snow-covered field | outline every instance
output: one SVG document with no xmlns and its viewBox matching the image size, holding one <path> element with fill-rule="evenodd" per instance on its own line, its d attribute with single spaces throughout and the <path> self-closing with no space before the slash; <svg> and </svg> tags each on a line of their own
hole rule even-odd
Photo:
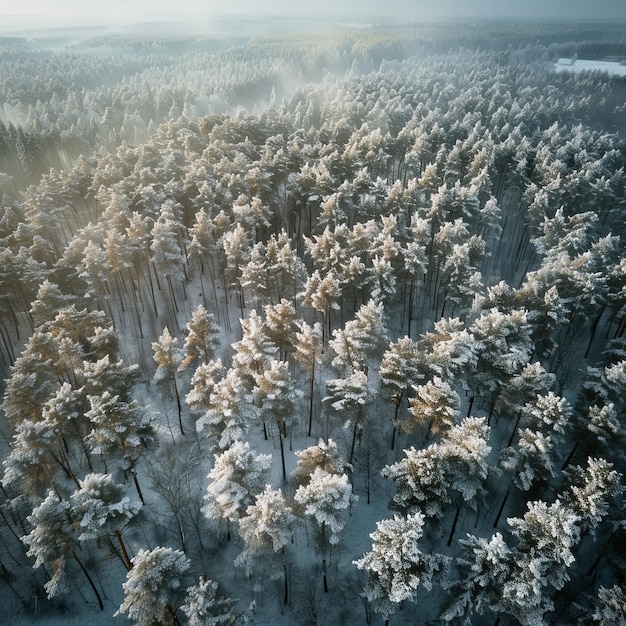
<svg viewBox="0 0 626 626">
<path fill-rule="evenodd" d="M 578 59 L 561 58 L 555 65 L 555 71 L 560 72 L 570 71 L 578 73 L 585 71 L 597 71 L 606 72 L 610 75 L 617 76 L 626 76 L 626 64 L 613 61 L 605 61 Z"/>
</svg>

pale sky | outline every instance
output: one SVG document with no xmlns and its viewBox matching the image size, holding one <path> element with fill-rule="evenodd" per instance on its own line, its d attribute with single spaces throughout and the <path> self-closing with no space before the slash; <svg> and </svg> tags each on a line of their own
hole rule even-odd
<svg viewBox="0 0 626 626">
<path fill-rule="evenodd" d="M 309 0 L 305 2 L 293 0 L 0 0 L 0 17 L 19 15 L 38 17 L 72 18 L 115 17 L 148 19 L 161 16 L 186 16 L 196 13 L 225 13 L 306 15 L 315 14 L 338 14 L 356 17 L 370 15 L 390 16 L 410 19 L 447 17 L 452 18 L 477 17 L 511 18 L 509 17 L 579 19 L 583 18 L 602 19 L 626 19 L 626 0 Z"/>
</svg>

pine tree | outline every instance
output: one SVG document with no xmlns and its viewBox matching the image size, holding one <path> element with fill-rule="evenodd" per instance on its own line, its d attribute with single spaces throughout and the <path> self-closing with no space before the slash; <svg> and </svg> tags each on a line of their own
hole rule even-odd
<svg viewBox="0 0 626 626">
<path fill-rule="evenodd" d="M 379 373 L 381 381 L 381 386 L 388 394 L 394 405 L 393 434 L 390 449 L 394 449 L 397 419 L 400 406 L 405 395 L 411 388 L 416 386 L 422 377 L 419 366 L 420 356 L 417 344 L 410 337 L 406 336 L 395 342 L 391 342 L 388 348 L 383 355 L 380 366 Z"/>
<path fill-rule="evenodd" d="M 441 444 L 442 453 L 445 458 L 445 473 L 451 488 L 459 494 L 461 502 L 473 503 L 477 496 L 484 491 L 484 484 L 489 471 L 488 458 L 492 448 L 488 444 L 491 429 L 487 424 L 486 418 L 467 417 L 458 425 L 453 427 L 444 437 Z"/>
<path fill-rule="evenodd" d="M 320 362 L 323 349 L 322 340 L 322 331 L 320 323 L 316 323 L 312 326 L 303 321 L 298 326 L 299 330 L 297 331 L 294 357 L 305 371 L 310 373 L 309 398 L 309 415 L 307 436 L 311 436 L 313 417 L 316 365 Z"/>
<path fill-rule="evenodd" d="M 196 421 L 196 428 L 198 432 L 204 432 L 214 445 L 220 450 L 224 450 L 243 438 L 251 424 L 258 422 L 257 410 L 252 403 L 252 394 L 248 391 L 247 384 L 240 374 L 238 368 L 231 368 L 216 383 L 206 382 L 201 384 L 213 385 L 210 395 L 201 402 L 206 402 L 205 413 Z M 199 384 L 197 380 L 192 394 Z M 221 372 L 221 366 L 216 372 Z"/>
<path fill-rule="evenodd" d="M 620 451 L 624 449 L 624 442 L 626 438 L 626 430 L 619 420 L 613 403 L 609 403 L 601 407 L 596 404 L 589 407 L 587 419 L 581 421 L 579 425 L 579 429 L 584 429 L 582 436 L 586 439 L 585 443 L 587 448 L 594 452 L 598 452 L 604 455 L 611 453 L 615 454 L 617 458 L 624 456 Z"/>
<path fill-rule="evenodd" d="M 204 274 L 205 264 L 208 259 L 208 268 L 210 273 L 212 289 L 215 303 L 217 306 L 217 294 L 215 282 L 215 273 L 214 260 L 217 256 L 217 252 L 216 225 L 203 206 L 195 214 L 195 219 L 194 223 L 189 230 L 189 242 L 187 249 L 189 259 L 196 259 L 200 267 L 201 276 Z M 204 295 L 204 282 L 201 280 L 202 289 Z"/>
<path fill-rule="evenodd" d="M 624 490 L 622 483 L 622 474 L 615 470 L 613 464 L 601 458 L 588 458 L 586 467 L 577 466 L 572 468 L 568 468 L 567 475 L 570 485 L 566 492 L 561 495 L 562 502 L 580 517 L 579 525 L 581 532 L 594 531 L 600 523 L 609 513 L 611 504 L 617 503 Z"/>
<path fill-rule="evenodd" d="M 200 577 L 197 584 L 187 588 L 187 595 L 181 609 L 189 619 L 188 626 L 234 626 L 242 621 L 240 617 L 232 608 L 236 601 L 232 599 L 219 596 L 217 592 L 218 586 L 216 582 Z"/>
<path fill-rule="evenodd" d="M 232 345 L 234 352 L 232 360 L 241 378 L 246 384 L 250 392 L 254 386 L 256 376 L 262 374 L 269 362 L 278 350 L 276 345 L 270 341 L 266 331 L 266 324 L 255 311 L 251 311 L 247 319 L 241 319 L 242 339 Z"/>
<path fill-rule="evenodd" d="M 532 344 L 527 316 L 525 310 L 515 309 L 508 313 L 503 313 L 494 308 L 477 318 L 470 328 L 476 342 L 476 352 L 479 356 L 472 382 L 476 395 L 482 395 L 489 399 L 491 412 L 498 395 L 512 376 L 520 373 L 529 360 L 532 350 Z"/>
<path fill-rule="evenodd" d="M 567 571 L 575 559 L 573 550 L 580 538 L 579 518 L 577 514 L 558 500 L 549 505 L 541 501 L 527 503 L 527 511 L 522 518 L 509 518 L 508 522 L 513 535 L 517 540 L 513 564 L 508 577 L 501 590 L 501 596 L 492 609 L 512 615 L 524 626 L 529 626 L 542 622 L 546 613 L 555 607 L 547 592 L 548 585 L 559 591 L 569 579 Z"/>
<path fill-rule="evenodd" d="M 179 425 L 182 436 L 184 433 L 182 419 L 182 405 L 176 377 L 176 373 L 180 366 L 182 358 L 179 351 L 177 338 L 172 337 L 167 327 L 165 327 L 158 341 L 152 343 L 153 358 L 157 365 L 157 369 L 154 376 L 154 381 L 165 389 L 173 388 L 175 397 L 177 404 Z"/>
<path fill-rule="evenodd" d="M 512 565 L 513 554 L 500 533 L 495 533 L 489 540 L 468 534 L 467 539 L 459 540 L 461 552 L 456 560 L 460 575 L 459 579 L 448 584 L 452 592 L 452 600 L 442 614 L 442 622 L 470 626 L 476 622 L 475 615 L 483 615 L 486 609 L 491 609 L 497 602 Z"/>
<path fill-rule="evenodd" d="M 525 403 L 520 416 L 532 427 L 523 429 L 519 434 L 519 440 L 515 446 L 507 448 L 501 452 L 501 464 L 506 469 L 513 469 L 515 473 L 514 482 L 521 489 L 527 491 L 539 476 L 544 480 L 549 476 L 555 476 L 555 464 L 557 457 L 557 446 L 562 440 L 572 412 L 568 402 L 563 398 L 556 396 L 551 390 L 544 395 L 536 395 L 533 401 Z"/>
<path fill-rule="evenodd" d="M 598 591 L 598 595 L 593 608 L 593 612 L 591 616 L 591 623 L 601 626 L 622 626 L 626 621 L 626 592 L 623 586 L 615 585 L 610 588 L 599 587 Z"/>
<path fill-rule="evenodd" d="M 404 458 L 393 464 L 384 467 L 381 473 L 384 477 L 394 481 L 396 485 L 396 493 L 389 504 L 390 508 L 397 510 L 405 514 L 420 512 L 427 518 L 439 518 L 443 516 L 444 506 L 450 503 L 449 484 L 446 478 L 444 465 L 441 453 L 441 447 L 435 443 L 424 449 L 417 450 L 413 447 L 404 450 Z"/>
<path fill-rule="evenodd" d="M 314 522 L 317 533 L 317 540 L 319 549 L 322 556 L 322 565 L 324 592 L 328 591 L 326 567 L 326 557 L 331 546 L 338 544 L 345 524 L 345 514 L 358 500 L 358 496 L 352 495 L 352 487 L 346 474 L 330 474 L 319 467 L 317 467 L 311 476 L 308 484 L 299 486 L 294 496 L 294 501 L 301 507 L 303 514 Z"/>
<path fill-rule="evenodd" d="M 264 307 L 265 317 L 265 325 L 266 333 L 269 339 L 279 349 L 279 355 L 282 360 L 286 360 L 287 356 L 295 347 L 298 328 L 298 322 L 294 305 L 283 298 L 278 304 L 272 305 L 267 305 Z"/>
<path fill-rule="evenodd" d="M 322 278 L 319 271 L 315 270 L 306 283 L 304 294 L 304 304 L 310 305 L 317 311 L 321 313 L 324 321 L 322 325 L 322 342 L 324 346 L 331 333 L 331 319 L 330 314 L 331 310 L 339 310 L 340 306 L 338 302 L 342 293 L 339 281 L 333 272 L 329 272 Z"/>
<path fill-rule="evenodd" d="M 126 547 L 122 538 L 122 532 L 139 511 L 142 505 L 138 500 L 132 500 L 126 495 L 122 486 L 115 483 L 113 477 L 109 474 L 88 474 L 81 482 L 81 487 L 73 493 L 70 499 L 70 517 L 75 520 L 74 525 L 79 541 L 84 541 L 109 536 L 115 536 L 120 548 L 123 561 L 128 570 L 132 567 Z"/>
<path fill-rule="evenodd" d="M 524 491 L 528 491 L 538 479 L 545 482 L 556 475 L 556 443 L 554 437 L 550 435 L 545 435 L 541 432 L 530 429 L 523 429 L 519 434 L 519 440 L 515 446 L 504 449 L 500 455 L 501 466 L 505 469 L 514 471 L 513 481 L 517 487 Z"/>
<path fill-rule="evenodd" d="M 191 379 L 191 389 L 184 398 L 191 411 L 200 413 L 205 411 L 211 407 L 214 400 L 216 390 L 219 383 L 226 375 L 226 371 L 220 359 L 203 363 L 198 366 L 194 372 Z"/>
<path fill-rule="evenodd" d="M 526 405 L 536 400 L 539 395 L 544 395 L 554 388 L 556 378 L 554 374 L 547 372 L 539 362 L 527 363 L 520 373 L 512 377 L 509 382 L 503 389 L 496 402 L 496 409 L 508 417 L 515 417 L 515 423 L 509 441 L 509 445 L 512 443 L 518 426 L 524 413 Z"/>
<path fill-rule="evenodd" d="M 288 603 L 289 594 L 288 583 L 288 564 L 287 547 L 292 541 L 292 531 L 296 521 L 295 517 L 286 503 L 281 491 L 272 489 L 268 484 L 263 492 L 257 495 L 253 505 L 247 507 L 246 516 L 239 519 L 239 534 L 244 543 L 244 548 L 235 561 L 236 566 L 245 567 L 248 577 L 254 571 L 258 571 L 262 577 L 267 577 L 271 580 L 284 576 L 284 604 Z"/>
<path fill-rule="evenodd" d="M 184 349 L 185 357 L 180 364 L 179 369 L 184 370 L 190 365 L 198 361 L 207 364 L 213 356 L 218 341 L 217 336 L 220 330 L 213 315 L 206 310 L 204 306 L 200 305 L 192 312 L 192 319 L 187 325 L 187 334 L 184 341 Z"/>
<path fill-rule="evenodd" d="M 401 423 L 402 428 L 407 432 L 411 433 L 417 427 L 423 424 L 428 424 L 426 438 L 432 432 L 436 434 L 445 433 L 452 428 L 459 413 L 460 399 L 457 392 L 450 385 L 437 376 L 421 385 L 414 386 L 415 396 L 410 399 L 409 414 Z"/>
<path fill-rule="evenodd" d="M 75 538 L 70 527 L 70 518 L 68 514 L 70 502 L 60 500 L 51 489 L 46 498 L 37 506 L 27 518 L 33 529 L 21 539 L 29 547 L 27 555 L 35 558 L 34 567 L 47 566 L 52 573 L 52 578 L 43 586 L 50 598 L 66 593 L 68 589 L 66 570 L 66 562 L 67 556 L 73 558 L 87 579 L 96 597 L 100 610 L 104 609 L 102 598 L 89 573 L 76 551 L 74 546 Z"/>
<path fill-rule="evenodd" d="M 190 562 L 183 552 L 169 548 L 159 547 L 152 550 L 140 550 L 132 560 L 132 568 L 128 571 L 126 580 L 123 584 L 124 600 L 114 617 L 125 614 L 139 626 L 151 626 L 156 623 L 180 626 L 176 613 L 178 605 L 183 598 Z"/>
<path fill-rule="evenodd" d="M 113 459 L 117 460 L 124 471 L 129 472 L 136 478 L 135 468 L 140 458 L 148 451 L 156 447 L 156 436 L 153 417 L 141 409 L 135 400 L 128 402 L 121 400 L 119 396 L 112 396 L 110 392 L 106 391 L 99 396 L 88 396 L 90 408 L 85 414 L 91 425 L 91 431 L 86 435 L 85 439 L 91 452 L 98 455 L 106 464 Z"/>
<path fill-rule="evenodd" d="M 37 328 L 45 323 L 53 320 L 59 310 L 71 302 L 72 298 L 62 293 L 58 285 L 46 279 L 39 286 L 36 299 L 31 304 L 29 313 L 32 317 L 34 327 Z"/>
<path fill-rule="evenodd" d="M 269 476 L 269 470 L 271 463 L 271 455 L 256 454 L 247 442 L 236 441 L 223 453 L 216 455 L 213 467 L 209 473 L 208 477 L 211 481 L 208 486 L 202 511 L 210 519 L 223 519 L 229 523 L 237 521 L 244 516 L 248 506 L 253 504 L 257 495 L 262 492 Z M 229 525 L 228 538 L 230 530 Z"/>
<path fill-rule="evenodd" d="M 279 302 L 284 299 L 290 300 L 295 304 L 296 297 L 304 287 L 308 274 L 305 264 L 293 247 L 292 241 L 283 228 L 277 235 L 272 234 L 266 244 L 265 263 L 266 279 L 269 292 L 271 296 L 270 302 Z"/>
<path fill-rule="evenodd" d="M 347 468 L 347 466 L 340 454 L 336 443 L 330 438 L 326 444 L 323 439 L 319 439 L 318 444 L 295 452 L 298 459 L 296 467 L 291 473 L 290 477 L 293 483 L 296 488 L 300 486 L 308 484 L 315 469 L 319 468 L 330 474 L 343 474 Z"/>
<path fill-rule="evenodd" d="M 470 332 L 465 328 L 465 324 L 457 318 L 442 318 L 434 324 L 434 330 L 423 335 L 420 345 L 421 360 L 424 373 L 430 374 L 430 378 L 436 376 L 449 383 L 455 380 L 461 380 L 465 387 L 469 378 L 476 368 L 480 346 Z"/>
<path fill-rule="evenodd" d="M 334 339 L 329 342 L 336 355 L 332 363 L 336 368 L 352 368 L 361 370 L 367 373 L 370 359 L 381 356 L 383 347 L 387 338 L 387 332 L 383 321 L 384 307 L 382 303 L 371 300 L 366 304 L 361 306 L 355 315 L 355 319 L 346 323 L 344 329 L 338 329 L 333 332 Z"/>
<path fill-rule="evenodd" d="M 15 362 L 11 370 L 11 375 L 6 384 L 2 405 L 3 412 L 9 424 L 15 428 L 24 417 L 28 415 L 33 419 L 41 419 L 44 404 L 56 390 L 58 386 L 58 375 L 54 367 L 54 356 L 58 351 L 58 343 L 50 332 L 39 332 L 34 333 L 29 339 L 22 353 Z"/>
<path fill-rule="evenodd" d="M 289 364 L 285 361 L 271 360 L 268 367 L 260 374 L 255 377 L 255 386 L 253 394 L 259 417 L 264 423 L 268 420 L 272 420 L 277 427 L 280 447 L 283 476 L 283 481 L 286 482 L 287 475 L 285 466 L 284 439 L 287 435 L 287 427 L 295 423 L 294 404 L 296 393 L 289 371 Z"/>
<path fill-rule="evenodd" d="M 238 291 L 239 295 L 241 316 L 243 317 L 245 305 L 243 297 L 243 291 L 241 282 L 242 270 L 249 261 L 251 248 L 250 241 L 250 234 L 239 222 L 233 229 L 225 233 L 220 240 L 224 251 L 226 264 L 225 271 L 225 276 L 229 283 L 230 287 Z"/>
<path fill-rule="evenodd" d="M 167 200 L 160 206 L 159 216 L 152 229 L 152 242 L 150 246 L 152 253 L 152 261 L 158 276 L 162 276 L 166 279 L 171 300 L 175 311 L 179 311 L 177 301 L 172 284 L 183 281 L 185 269 L 184 264 L 185 256 L 183 252 L 179 213 L 181 206 L 172 200 Z"/>
<path fill-rule="evenodd" d="M 371 402 L 372 395 L 367 383 L 367 376 L 362 370 L 355 370 L 345 378 L 326 380 L 327 395 L 323 400 L 331 411 L 344 421 L 344 428 L 353 430 L 348 461 L 352 463 L 356 447 L 356 441 L 366 419 L 365 407 Z"/>
<path fill-rule="evenodd" d="M 408 230 L 408 240 L 401 250 L 403 261 L 401 273 L 408 277 L 409 281 L 408 309 L 407 314 L 408 319 L 407 336 L 411 336 L 416 286 L 423 281 L 427 273 L 428 263 L 427 249 L 431 236 L 431 222 L 415 213 L 411 217 L 411 221 Z"/>
<path fill-rule="evenodd" d="M 424 517 L 420 512 L 405 518 L 396 516 L 392 519 L 388 519 L 377 522 L 377 530 L 369 535 L 373 539 L 372 550 L 353 563 L 358 569 L 367 571 L 368 578 L 363 595 L 374 604 L 374 608 L 387 621 L 396 611 L 398 605 L 407 599 L 415 602 L 418 588 L 421 584 L 428 592 L 432 589 L 433 579 L 443 575 L 447 565 L 448 558 L 441 555 L 424 554 L 419 547 L 419 541 L 423 533 Z"/>
</svg>

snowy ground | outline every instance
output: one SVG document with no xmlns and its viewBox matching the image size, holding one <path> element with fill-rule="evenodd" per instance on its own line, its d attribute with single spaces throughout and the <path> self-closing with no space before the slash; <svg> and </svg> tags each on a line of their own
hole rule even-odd
<svg viewBox="0 0 626 626">
<path fill-rule="evenodd" d="M 555 71 L 560 72 L 571 71 L 577 73 L 585 71 L 599 71 L 606 72 L 610 75 L 617 76 L 626 76 L 626 64 L 622 62 L 576 59 L 561 58 L 555 65 Z"/>
</svg>

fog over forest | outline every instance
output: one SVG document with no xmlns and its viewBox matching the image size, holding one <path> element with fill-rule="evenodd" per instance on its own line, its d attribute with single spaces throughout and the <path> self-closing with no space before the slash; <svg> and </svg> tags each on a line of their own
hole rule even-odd
<svg viewBox="0 0 626 626">
<path fill-rule="evenodd" d="M 48 4 L 26 0 L 0 9 L 0 296 L 0 623 L 59 625 L 210 626 L 244 624 L 300 625 L 624 626 L 626 619 L 626 526 L 624 495 L 626 463 L 626 7 L 619 1 L 517 2 L 318 2 L 294 16 L 291 2 L 112 1 L 102 5 L 66 0 Z"/>
<path fill-rule="evenodd" d="M 405 21 L 477 19 L 579 20 L 583 19 L 606 20 L 626 19 L 626 7 L 621 0 L 601 0 L 591 3 L 586 0 L 526 0 L 522 2 L 514 0 L 442 0 L 435 2 L 424 0 L 389 0 L 383 4 L 378 0 L 321 0 L 305 5 L 294 5 L 290 0 L 266 0 L 260 3 L 255 0 L 184 0 L 174 3 L 170 0 L 134 0 L 130 2 L 112 0 L 105 5 L 97 3 L 86 3 L 79 0 L 58 0 L 53 3 L 43 3 L 37 0 L 24 0 L 1 8 L 0 16 L 23 16 L 29 19 L 45 17 L 61 20 L 80 20 L 97 17 L 102 22 L 128 19 L 146 21 L 167 16 L 177 18 L 181 17 L 223 14 L 251 16 L 310 17 L 350 17 L 358 20 L 365 16 L 383 19 L 393 18 Z"/>
</svg>

